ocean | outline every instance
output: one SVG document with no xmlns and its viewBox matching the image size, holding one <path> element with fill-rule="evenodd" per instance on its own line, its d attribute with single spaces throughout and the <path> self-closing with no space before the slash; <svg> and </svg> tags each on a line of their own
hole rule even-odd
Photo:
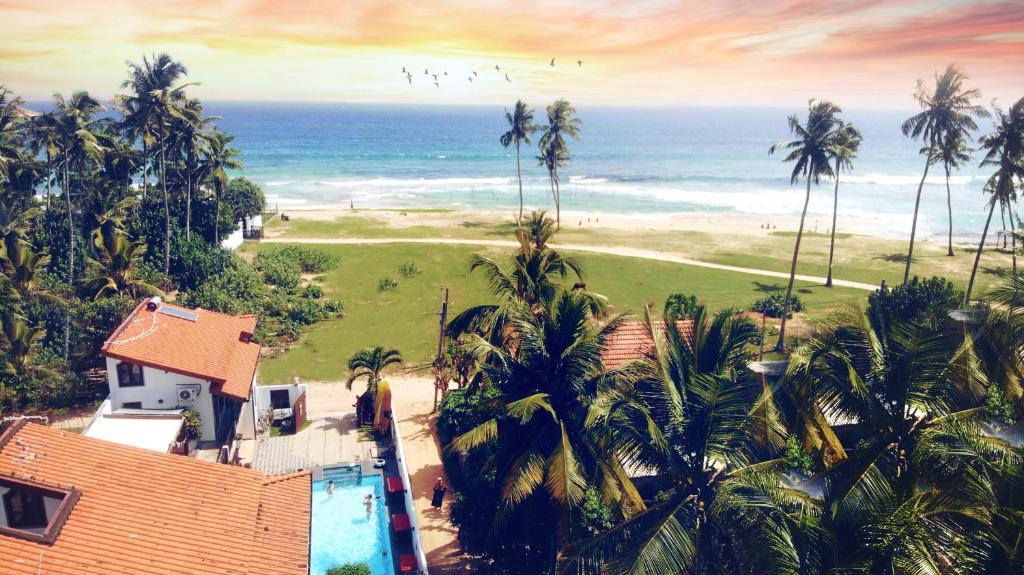
<svg viewBox="0 0 1024 575">
<path fill-rule="evenodd" d="M 505 130 L 504 109 L 499 106 L 456 107 L 304 103 L 205 102 L 207 113 L 221 116 L 220 127 L 234 135 L 245 166 L 242 174 L 262 185 L 269 203 L 283 210 L 315 207 L 510 209 L 518 205 L 514 149 L 504 149 L 497 140 Z M 653 215 L 751 213 L 767 223 L 793 223 L 803 204 L 804 186 L 789 184 L 791 165 L 768 153 L 769 145 L 791 139 L 786 120 L 788 113 L 806 114 L 806 109 L 754 108 L 635 108 L 579 106 L 577 112 L 583 122 L 582 139 L 571 143 L 572 161 L 561 171 L 563 211 Z M 846 110 L 843 117 L 860 127 L 864 138 L 853 172 L 841 176 L 838 230 L 901 238 L 909 234 L 916 190 L 924 165 L 919 143 L 902 136 L 900 125 L 913 111 Z M 973 163 L 951 177 L 955 240 L 977 240 L 987 214 L 983 184 L 989 173 Z M 941 166 L 933 166 L 923 193 L 918 238 L 944 239 L 947 226 L 946 189 Z M 537 165 L 535 145 L 523 149 L 524 196 L 528 208 L 553 208 L 546 171 Z M 807 226 L 822 232 L 830 226 L 833 183 L 825 180 L 813 189 Z M 544 120 L 542 102 L 530 102 L 537 107 L 537 122 Z M 991 121 L 982 120 L 982 132 L 990 130 Z M 997 213 L 992 229 L 1002 227 Z"/>
</svg>

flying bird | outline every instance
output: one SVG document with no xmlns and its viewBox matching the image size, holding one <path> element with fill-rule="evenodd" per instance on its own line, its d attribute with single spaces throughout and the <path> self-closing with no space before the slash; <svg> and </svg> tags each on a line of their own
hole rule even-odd
<svg viewBox="0 0 1024 575">
<path fill-rule="evenodd" d="M 500 71 L 500 66 L 496 64 L 495 66 L 495 70 L 498 71 Z"/>
<path fill-rule="evenodd" d="M 435 81 L 434 83 L 435 87 L 439 88 L 439 83 Z"/>
<path fill-rule="evenodd" d="M 555 58 L 552 58 L 550 62 L 550 66 L 554 67 L 555 65 Z"/>
<path fill-rule="evenodd" d="M 411 85 L 412 81 L 412 75 L 407 73 L 406 76 L 407 79 L 409 84 Z"/>
<path fill-rule="evenodd" d="M 436 82 L 438 78 L 438 75 L 436 74 L 434 74 L 432 75 L 435 81 Z"/>
<path fill-rule="evenodd" d="M 473 76 L 469 76 L 468 78 L 469 82 L 473 82 Z"/>
<path fill-rule="evenodd" d="M 403 66 L 402 71 L 403 74 L 406 74 L 407 72 L 406 67 Z"/>
<path fill-rule="evenodd" d="M 446 76 L 448 76 L 448 72 L 446 71 L 444 71 L 443 75 Z"/>
<path fill-rule="evenodd" d="M 511 82 L 511 81 L 507 73 L 505 75 L 505 79 L 507 82 Z"/>
<path fill-rule="evenodd" d="M 429 71 L 430 70 L 426 69 L 425 68 L 424 75 L 429 75 Z"/>
<path fill-rule="evenodd" d="M 583 61 L 581 60 L 577 60 L 578 67 L 582 68 Z"/>
<path fill-rule="evenodd" d="M 478 75 L 477 71 L 473 71 L 472 73 L 474 77 L 478 76 Z"/>
</svg>

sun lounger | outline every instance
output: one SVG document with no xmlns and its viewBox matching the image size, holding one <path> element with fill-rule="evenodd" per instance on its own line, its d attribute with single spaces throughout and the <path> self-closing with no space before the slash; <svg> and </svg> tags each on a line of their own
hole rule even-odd
<svg viewBox="0 0 1024 575">
<path fill-rule="evenodd" d="M 399 514 L 393 514 L 391 518 L 392 525 L 395 532 L 399 533 L 407 531 L 411 529 L 411 525 L 409 515 L 405 513 L 401 513 Z"/>
<path fill-rule="evenodd" d="M 406 573 L 415 572 L 417 568 L 417 562 L 415 556 L 411 554 L 402 554 L 399 558 L 400 573 Z"/>
<path fill-rule="evenodd" d="M 393 494 L 400 493 L 404 491 L 404 486 L 402 480 L 400 476 L 388 476 L 385 480 L 387 490 L 389 494 Z"/>
</svg>

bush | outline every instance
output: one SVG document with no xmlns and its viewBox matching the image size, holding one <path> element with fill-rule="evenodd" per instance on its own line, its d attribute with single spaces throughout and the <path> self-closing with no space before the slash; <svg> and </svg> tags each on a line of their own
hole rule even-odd
<svg viewBox="0 0 1024 575">
<path fill-rule="evenodd" d="M 757 300 L 751 305 L 750 310 L 762 313 L 768 317 L 777 318 L 781 318 L 783 313 L 785 298 L 785 294 L 780 291 L 771 293 L 763 298 Z M 792 312 L 800 312 L 804 309 L 798 296 L 794 295 L 790 298 L 790 313 L 788 317 L 792 317 Z"/>
<path fill-rule="evenodd" d="M 384 277 L 379 280 L 378 285 L 378 291 L 386 291 L 395 289 L 399 286 L 398 282 L 389 277 Z"/>
<path fill-rule="evenodd" d="M 281 257 L 297 263 L 303 273 L 323 273 L 334 267 L 337 263 L 337 258 L 320 249 L 306 247 L 299 245 L 289 245 L 272 252 Z"/>
<path fill-rule="evenodd" d="M 371 571 L 369 565 L 365 563 L 351 563 L 333 567 L 327 570 L 326 575 L 370 575 Z"/>
<path fill-rule="evenodd" d="M 229 251 L 218 247 L 213 247 L 196 234 L 188 238 L 182 237 L 175 243 L 171 259 L 171 274 L 178 283 L 179 289 L 186 291 L 194 289 L 204 284 L 211 278 L 223 272 L 232 265 L 233 254 Z M 151 283 L 150 279 L 144 278 Z"/>
<path fill-rule="evenodd" d="M 299 285 L 302 269 L 298 262 L 287 257 L 279 251 L 270 251 L 268 252 L 260 252 L 255 258 L 254 263 L 257 269 L 263 273 L 265 281 L 269 284 L 287 289 L 294 289 Z"/>
<path fill-rule="evenodd" d="M 185 306 L 202 308 L 229 314 L 248 313 L 259 313 L 263 311 L 267 301 L 267 289 L 262 279 L 250 265 L 235 257 L 231 267 L 219 274 L 213 276 L 205 283 L 193 291 L 185 293 L 182 299 Z"/>
<path fill-rule="evenodd" d="M 680 293 L 676 293 L 669 296 L 666 300 L 664 308 L 665 312 L 669 312 L 674 316 L 678 318 L 688 318 L 693 316 L 699 304 L 696 297 L 692 295 L 687 295 Z"/>
<path fill-rule="evenodd" d="M 311 284 L 304 287 L 301 296 L 308 299 L 320 299 L 323 295 L 323 288 L 316 284 Z"/>
<path fill-rule="evenodd" d="M 405 278 L 409 278 L 417 276 L 423 273 L 413 261 L 406 261 L 400 266 L 399 271 L 401 275 Z"/>
<path fill-rule="evenodd" d="M 327 300 L 324 304 L 324 308 L 326 312 L 333 314 L 341 314 L 344 310 L 344 306 L 342 301 L 336 300 Z"/>
<path fill-rule="evenodd" d="M 288 319 L 300 325 L 310 325 L 326 319 L 327 315 L 323 305 L 319 301 L 310 299 L 300 298 L 291 303 L 290 308 L 287 314 Z"/>
<path fill-rule="evenodd" d="M 926 317 L 935 318 L 946 315 L 950 311 L 957 308 L 964 297 L 947 279 L 939 277 L 922 280 L 915 276 L 911 281 L 890 288 L 884 285 L 868 296 L 869 312 L 873 319 L 885 321 L 906 321 L 922 319 Z"/>
</svg>

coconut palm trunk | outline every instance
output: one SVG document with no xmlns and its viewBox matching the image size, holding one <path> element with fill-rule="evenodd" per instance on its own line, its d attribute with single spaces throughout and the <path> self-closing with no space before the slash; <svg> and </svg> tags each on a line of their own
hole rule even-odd
<svg viewBox="0 0 1024 575">
<path fill-rule="evenodd" d="M 918 218 L 920 202 L 924 184 L 928 173 L 931 162 L 930 155 L 926 161 L 924 173 L 918 187 L 915 204 L 911 235 L 903 282 L 906 283 L 909 279 L 910 271 L 912 262 L 916 232 L 916 226 Z"/>
<path fill-rule="evenodd" d="M 163 197 L 165 221 L 164 271 L 165 274 L 169 274 L 170 255 L 171 243 L 171 228 L 170 221 L 169 200 L 166 182 L 165 143 L 164 127 L 161 124 L 160 137 L 161 137 L 160 148 L 160 171 L 161 185 Z"/>
<path fill-rule="evenodd" d="M 190 238 L 191 234 L 190 232 L 191 222 L 191 195 L 192 187 L 191 170 L 186 168 L 186 238 Z"/>
<path fill-rule="evenodd" d="M 142 197 L 145 198 L 148 185 L 148 146 L 143 135 L 142 142 L 142 149 L 143 153 L 142 156 Z"/>
<path fill-rule="evenodd" d="M 552 179 L 554 187 L 554 198 L 556 206 L 556 229 L 560 229 L 560 186 L 557 168 L 552 172 Z"/>
<path fill-rule="evenodd" d="M 994 212 L 995 207 L 998 200 L 994 197 L 991 202 L 990 210 L 986 222 L 976 254 L 967 290 L 965 294 L 964 304 L 969 304 L 982 252 L 986 241 L 987 235 Z"/>
<path fill-rule="evenodd" d="M 953 224 L 952 217 L 951 195 L 950 184 L 950 166 L 946 163 L 945 170 L 947 197 L 948 219 L 948 249 L 947 256 L 952 257 L 954 254 L 952 243 Z"/>
<path fill-rule="evenodd" d="M 835 175 L 834 200 L 829 254 L 828 265 L 827 278 L 825 283 L 825 287 L 832 287 L 833 283 L 832 275 L 833 267 L 834 248 L 836 233 L 837 214 L 840 165 L 838 157 L 836 163 Z"/>
<path fill-rule="evenodd" d="M 52 154 L 47 146 L 46 157 L 47 174 L 46 185 L 46 193 L 45 204 L 48 209 L 50 207 L 51 185 L 53 168 L 52 163 Z"/>
<path fill-rule="evenodd" d="M 517 165 L 518 186 L 520 207 L 519 211 L 519 215 L 517 220 L 517 224 L 521 225 L 523 214 L 524 204 L 522 180 L 520 150 L 520 143 L 517 137 L 515 141 Z"/>
<path fill-rule="evenodd" d="M 68 152 L 65 147 L 64 154 L 63 168 L 64 176 L 64 184 L 63 193 L 66 199 L 69 244 L 68 251 L 68 284 L 74 290 L 74 233 L 73 210 L 71 195 Z M 70 352 L 70 309 L 65 309 L 64 340 L 64 359 L 67 360 Z"/>
<path fill-rule="evenodd" d="M 811 188 L 811 175 L 806 173 L 807 181 L 805 199 L 791 264 L 791 270 L 782 313 L 779 338 L 778 342 L 776 346 L 776 351 L 784 351 L 785 329 L 790 308 L 790 303 L 793 289 L 798 258 L 805 222 L 806 214 L 809 204 Z"/>
</svg>

